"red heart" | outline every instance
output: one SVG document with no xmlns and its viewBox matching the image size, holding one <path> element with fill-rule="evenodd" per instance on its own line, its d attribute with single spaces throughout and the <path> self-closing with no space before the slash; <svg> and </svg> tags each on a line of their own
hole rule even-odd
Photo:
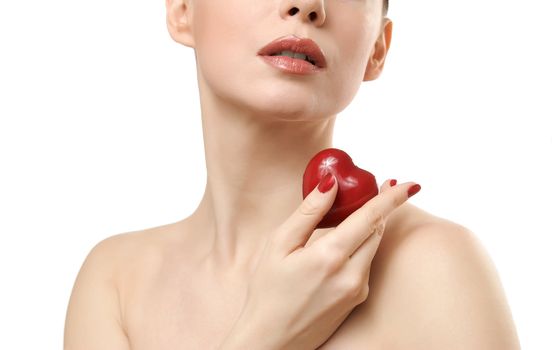
<svg viewBox="0 0 552 350">
<path fill-rule="evenodd" d="M 356 166 L 349 155 L 345 152 L 336 148 L 327 148 L 314 155 L 307 165 L 303 177 L 303 200 L 317 186 L 322 178 L 328 173 L 334 174 L 338 183 L 338 191 L 334 202 L 331 208 L 315 228 L 327 228 L 336 226 L 352 213 L 359 208 L 365 203 L 378 194 L 378 186 L 374 175 L 367 171 Z"/>
</svg>

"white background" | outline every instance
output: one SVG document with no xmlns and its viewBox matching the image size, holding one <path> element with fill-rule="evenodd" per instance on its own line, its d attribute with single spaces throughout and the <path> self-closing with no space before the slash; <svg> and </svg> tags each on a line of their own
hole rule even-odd
<svg viewBox="0 0 552 350">
<path fill-rule="evenodd" d="M 0 349 L 53 349 L 62 347 L 64 319 L 72 285 L 85 256 L 96 243 L 111 235 L 175 222 L 189 215 L 198 203 L 206 182 L 198 96 L 193 50 L 173 42 L 166 29 L 164 1 L 4 1 L 0 3 L 0 276 Z M 524 349 L 552 349 L 551 329 L 552 323 L 551 249 L 552 139 L 550 16 L 546 1 L 528 0 L 404 1 L 392 0 L 389 16 L 394 20 L 394 35 L 385 70 L 378 81 L 363 84 L 352 104 L 337 118 L 334 146 L 348 151 L 358 165 L 375 173 L 379 182 L 392 177 L 402 181 L 419 181 L 423 190 L 410 201 L 432 213 L 466 226 L 479 236 L 499 270 Z"/>
</svg>

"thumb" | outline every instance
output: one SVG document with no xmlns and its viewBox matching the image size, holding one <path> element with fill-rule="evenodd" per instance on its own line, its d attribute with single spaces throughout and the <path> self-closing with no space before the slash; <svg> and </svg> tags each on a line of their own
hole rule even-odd
<svg viewBox="0 0 552 350">
<path fill-rule="evenodd" d="M 280 253 L 288 255 L 299 247 L 303 247 L 309 239 L 315 228 L 332 206 L 336 196 L 338 187 L 334 174 L 328 173 L 321 180 L 318 186 L 306 196 L 301 204 L 283 224 L 279 226 L 274 237 L 274 248 Z"/>
</svg>

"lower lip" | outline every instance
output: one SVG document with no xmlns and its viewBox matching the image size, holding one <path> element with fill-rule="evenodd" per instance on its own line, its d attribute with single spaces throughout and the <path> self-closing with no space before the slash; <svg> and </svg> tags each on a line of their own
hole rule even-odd
<svg viewBox="0 0 552 350">
<path fill-rule="evenodd" d="M 313 74 L 322 71 L 322 68 L 321 68 L 301 59 L 296 59 L 291 57 L 285 56 L 261 56 L 267 63 L 285 72 L 289 73 L 302 75 Z"/>
</svg>

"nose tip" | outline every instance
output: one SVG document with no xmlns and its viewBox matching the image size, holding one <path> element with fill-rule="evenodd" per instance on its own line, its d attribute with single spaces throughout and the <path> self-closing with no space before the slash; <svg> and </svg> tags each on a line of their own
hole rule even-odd
<svg viewBox="0 0 552 350">
<path fill-rule="evenodd" d="M 312 11 L 308 14 L 309 20 L 314 21 L 318 18 L 318 16 L 317 12 L 313 11 Z M 300 10 L 295 7 L 294 7 L 288 11 L 288 13 L 290 16 L 294 16 Z"/>
<path fill-rule="evenodd" d="M 307 20 L 316 24 L 319 25 L 324 22 L 325 18 L 325 13 L 323 7 L 319 1 L 312 1 L 302 5 L 294 6 L 287 10 L 287 14 L 290 16 L 294 16 L 298 14 L 302 19 Z"/>
</svg>

